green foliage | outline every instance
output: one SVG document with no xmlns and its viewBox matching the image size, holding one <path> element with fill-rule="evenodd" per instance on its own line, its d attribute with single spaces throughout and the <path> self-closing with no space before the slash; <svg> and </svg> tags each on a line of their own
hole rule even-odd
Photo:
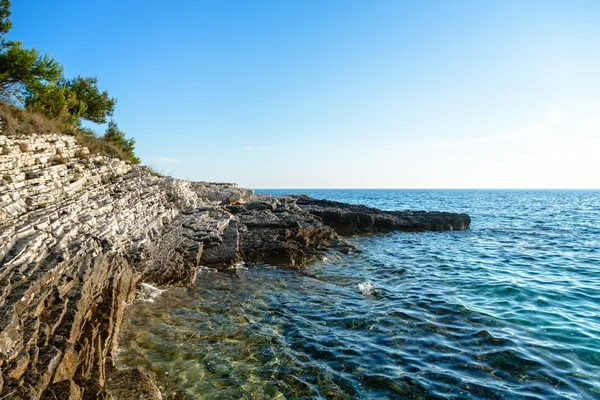
<svg viewBox="0 0 600 400">
<path fill-rule="evenodd" d="M 0 36 L 5 34 L 9 32 L 12 26 L 12 24 L 9 18 L 11 14 L 10 9 L 10 0 L 0 0 Z M 1 41 L 4 41 L 3 37 Z"/>
<path fill-rule="evenodd" d="M 100 92 L 97 86 L 97 77 L 90 77 L 86 78 L 79 76 L 76 78 L 65 82 L 64 86 L 69 88 L 74 95 L 78 103 L 73 110 L 69 111 L 74 114 L 77 113 L 82 118 L 99 124 L 103 124 L 107 122 L 107 117 L 112 116 L 116 103 L 116 99 L 110 97 L 106 91 Z"/>
<path fill-rule="evenodd" d="M 41 113 L 53 119 L 61 120 L 74 125 L 78 124 L 78 119 L 77 115 L 83 111 L 78 109 L 74 116 L 70 111 L 76 108 L 78 104 L 74 94 L 69 89 L 58 84 L 50 84 L 38 88 L 35 94 L 30 94 L 25 100 L 25 104 L 28 109 Z"/>
<path fill-rule="evenodd" d="M 23 49 L 20 42 L 11 42 L 0 53 L 0 96 L 6 101 L 10 101 L 14 99 L 18 101 L 23 101 L 29 94 L 41 89 L 45 85 L 56 83 L 63 77 L 63 67 L 58 62 L 48 55 L 41 55 L 39 51 L 35 49 Z"/>
<path fill-rule="evenodd" d="M 110 97 L 106 91 L 101 92 L 97 85 L 97 77 L 87 78 L 79 76 L 71 80 L 62 80 L 58 83 L 42 86 L 32 91 L 25 101 L 26 107 L 41 112 L 50 117 L 67 121 L 78 126 L 81 118 L 97 123 L 102 124 L 107 122 L 107 118 L 113 114 L 116 103 L 115 99 Z"/>
<path fill-rule="evenodd" d="M 127 139 L 125 136 L 124 132 L 119 129 L 117 124 L 112 119 L 108 124 L 106 131 L 103 137 L 104 140 L 115 145 L 118 148 L 124 153 L 128 160 L 135 164 L 139 164 L 141 161 L 137 156 L 136 158 L 134 151 L 135 145 L 135 141 L 133 138 Z"/>
</svg>

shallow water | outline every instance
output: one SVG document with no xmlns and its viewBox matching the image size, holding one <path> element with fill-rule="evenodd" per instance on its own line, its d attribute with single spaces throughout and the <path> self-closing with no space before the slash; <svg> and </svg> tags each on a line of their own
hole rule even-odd
<svg viewBox="0 0 600 400">
<path fill-rule="evenodd" d="M 380 399 L 419 398 L 600 398 L 600 191 L 344 190 L 302 191 L 315 197 L 366 204 L 389 210 L 418 209 L 445 210 L 470 213 L 473 220 L 471 230 L 461 232 L 393 233 L 351 239 L 364 252 L 330 259 L 307 268 L 316 278 L 255 263 L 223 274 L 202 269 L 193 287 L 169 290 L 150 302 L 137 302 L 130 310 L 130 317 L 121 339 L 117 362 L 122 366 L 138 366 L 155 374 L 167 399 L 375 398 Z"/>
</svg>

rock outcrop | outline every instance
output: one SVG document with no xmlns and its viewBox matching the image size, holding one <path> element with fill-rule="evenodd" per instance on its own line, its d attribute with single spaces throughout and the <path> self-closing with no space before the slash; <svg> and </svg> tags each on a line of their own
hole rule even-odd
<svg viewBox="0 0 600 400">
<path fill-rule="evenodd" d="M 64 135 L 0 136 L 0 399 L 99 399 L 122 398 L 161 398 L 150 378 L 137 370 L 117 371 L 112 362 L 125 306 L 132 301 L 141 282 L 157 285 L 190 285 L 200 264 L 226 268 L 239 261 L 265 261 L 279 266 L 296 268 L 321 258 L 326 251 L 350 252 L 353 248 L 340 236 L 398 229 L 407 230 L 467 229 L 470 222 L 469 216 L 448 213 L 386 212 L 370 208 L 312 199 L 304 196 L 275 197 L 254 195 L 252 191 L 229 184 L 190 182 L 159 176 L 148 169 L 103 156 L 93 156 L 72 137 Z"/>
<path fill-rule="evenodd" d="M 354 205 L 326 200 L 319 200 L 304 196 L 294 196 L 299 207 L 317 216 L 327 225 L 335 229 L 338 234 L 345 235 L 366 234 L 396 230 L 407 231 L 424 231 L 461 230 L 468 229 L 471 221 L 469 215 L 444 212 L 408 211 L 384 211 L 362 205 Z"/>
</svg>

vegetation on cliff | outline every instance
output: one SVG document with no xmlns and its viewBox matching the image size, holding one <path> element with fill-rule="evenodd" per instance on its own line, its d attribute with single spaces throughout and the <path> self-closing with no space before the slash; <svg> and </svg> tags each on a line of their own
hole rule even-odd
<svg viewBox="0 0 600 400">
<path fill-rule="evenodd" d="M 117 100 L 110 96 L 107 91 L 99 90 L 97 78 L 80 76 L 70 79 L 64 77 L 64 68 L 59 62 L 47 54 L 42 54 L 38 49 L 25 49 L 21 42 L 9 40 L 4 37 L 12 27 L 10 19 L 10 0 L 0 0 L 0 116 L 5 122 L 4 134 L 20 134 L 60 132 L 73 134 L 93 152 L 118 157 L 136 164 L 141 161 L 134 153 L 135 140 L 131 138 L 127 139 L 124 132 L 120 130 L 112 119 Z M 100 125 L 108 122 L 106 131 L 100 135 L 82 125 L 85 120 Z"/>
</svg>

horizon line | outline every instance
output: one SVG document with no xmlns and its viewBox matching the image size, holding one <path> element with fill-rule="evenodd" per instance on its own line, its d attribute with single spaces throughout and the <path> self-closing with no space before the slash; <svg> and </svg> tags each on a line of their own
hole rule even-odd
<svg viewBox="0 0 600 400">
<path fill-rule="evenodd" d="M 249 189 L 258 190 L 580 190 L 599 191 L 600 187 L 596 188 L 492 188 L 494 187 L 486 188 L 434 188 L 436 187 L 429 188 L 407 187 L 372 187 L 374 188 L 366 187 L 254 187 Z"/>
</svg>

